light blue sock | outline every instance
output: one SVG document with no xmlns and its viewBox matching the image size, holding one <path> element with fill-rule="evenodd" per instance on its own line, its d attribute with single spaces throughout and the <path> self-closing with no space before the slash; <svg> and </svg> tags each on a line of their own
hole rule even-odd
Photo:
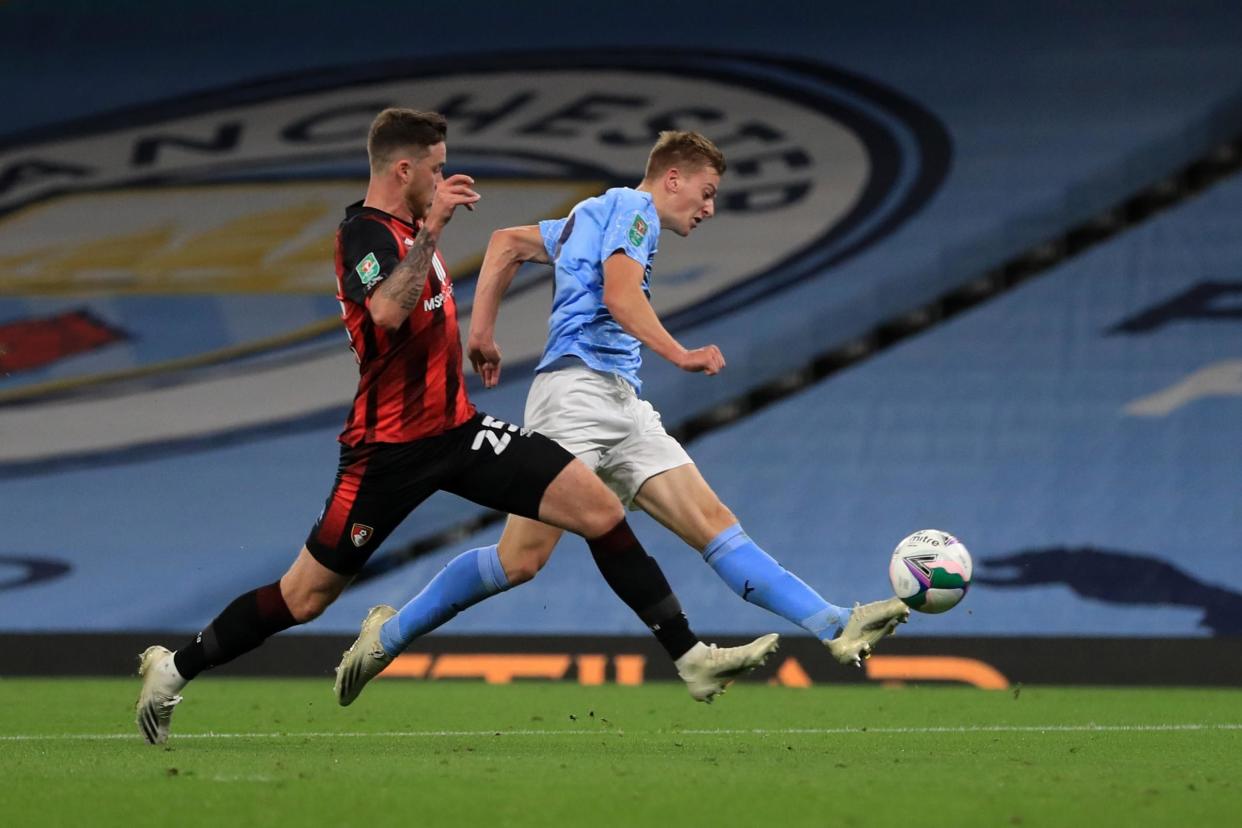
<svg viewBox="0 0 1242 828">
<path fill-rule="evenodd" d="M 832 638 L 849 618 L 850 610 L 829 603 L 803 581 L 785 569 L 752 541 L 739 524 L 734 524 L 709 542 L 703 551 L 704 559 L 729 586 L 745 600 L 779 615 L 804 628 L 823 641 Z"/>
<path fill-rule="evenodd" d="M 507 590 L 510 586 L 499 559 L 496 545 L 466 551 L 449 562 L 427 585 L 422 591 L 381 627 L 380 636 L 381 645 L 387 654 L 394 657 L 400 653 L 416 638 L 444 624 L 461 611 L 492 595 Z"/>
</svg>

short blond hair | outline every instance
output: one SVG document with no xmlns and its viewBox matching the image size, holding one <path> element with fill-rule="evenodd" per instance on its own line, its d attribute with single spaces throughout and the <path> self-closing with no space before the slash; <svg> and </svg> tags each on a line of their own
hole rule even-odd
<svg viewBox="0 0 1242 828">
<path fill-rule="evenodd" d="M 688 173 L 695 172 L 705 166 L 712 166 L 721 176 L 727 170 L 724 156 L 720 149 L 709 139 L 698 132 L 669 130 L 661 132 L 649 155 L 645 175 L 645 180 L 653 180 L 674 167 Z"/>
</svg>

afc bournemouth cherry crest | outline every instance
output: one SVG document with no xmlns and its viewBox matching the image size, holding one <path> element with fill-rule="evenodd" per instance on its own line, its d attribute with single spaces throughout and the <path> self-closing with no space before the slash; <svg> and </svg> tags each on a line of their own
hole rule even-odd
<svg viewBox="0 0 1242 828">
<path fill-rule="evenodd" d="M 369 526 L 359 523 L 354 523 L 351 529 L 351 539 L 354 545 L 359 548 L 363 546 L 369 541 L 373 534 L 373 528 Z"/>
</svg>

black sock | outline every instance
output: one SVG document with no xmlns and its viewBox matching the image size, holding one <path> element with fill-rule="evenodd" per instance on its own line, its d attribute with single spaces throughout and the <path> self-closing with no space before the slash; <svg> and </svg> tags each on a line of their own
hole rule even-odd
<svg viewBox="0 0 1242 828">
<path fill-rule="evenodd" d="M 281 594 L 279 581 L 241 595 L 231 603 L 190 643 L 176 651 L 174 662 L 178 672 L 187 680 L 193 679 L 203 670 L 222 665 L 256 648 L 269 637 L 298 623 L 291 614 Z"/>
<path fill-rule="evenodd" d="M 672 659 L 677 660 L 700 641 L 691 630 L 680 604 L 657 563 L 645 551 L 623 518 L 615 527 L 601 537 L 587 540 L 592 556 L 608 585 L 639 617 L 651 630 Z"/>
</svg>

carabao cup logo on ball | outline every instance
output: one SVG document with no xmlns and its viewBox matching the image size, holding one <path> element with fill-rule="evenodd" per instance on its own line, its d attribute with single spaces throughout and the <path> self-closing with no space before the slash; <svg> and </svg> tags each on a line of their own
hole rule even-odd
<svg viewBox="0 0 1242 828">
<path fill-rule="evenodd" d="M 889 574 L 891 583 L 897 596 L 911 608 L 925 613 L 941 613 L 953 608 L 962 600 L 970 586 L 972 571 L 972 561 L 968 549 L 953 536 L 939 530 L 922 530 L 909 536 L 899 543 L 890 559 Z"/>
<path fill-rule="evenodd" d="M 448 172 L 470 172 L 484 198 L 475 214 L 457 217 L 442 242 L 461 310 L 468 310 L 482 252 L 493 229 L 564 216 L 580 199 L 641 180 L 649 148 L 663 129 L 698 130 L 713 139 L 729 159 L 714 218 L 696 231 L 692 241 L 662 240 L 651 300 L 672 331 L 730 313 L 830 269 L 887 236 L 925 204 L 946 175 L 950 154 L 947 132 L 933 115 L 893 89 L 820 64 L 729 53 L 676 53 L 637 51 L 467 55 L 303 73 L 136 108 L 0 142 L 0 257 L 7 289 L 32 315 L 62 305 L 67 294 L 142 347 L 121 347 L 54 368 L 58 393 L 70 382 L 111 383 L 120 394 L 159 386 L 167 427 L 160 440 L 187 439 L 324 417 L 348 404 L 357 369 L 343 347 L 299 354 L 306 370 L 271 372 L 260 395 L 219 389 L 231 401 L 210 416 L 177 417 L 188 387 L 213 370 L 217 383 L 244 382 L 248 368 L 222 378 L 218 364 L 302 344 L 339 343 L 331 242 L 345 205 L 362 197 L 368 171 L 364 144 L 373 115 L 389 105 L 441 111 L 449 120 Z M 505 301 L 507 377 L 527 381 L 523 365 L 539 355 L 546 331 L 550 272 L 523 276 Z M 0 394 L 37 403 L 54 375 L 30 373 L 0 382 Z M 82 436 L 76 454 L 107 447 L 86 445 L 99 430 L 66 422 L 44 431 Z M 14 440 L 31 463 L 56 454 L 58 447 Z M 137 422 L 132 435 L 119 428 L 106 440 L 117 447 L 146 440 Z"/>
</svg>

